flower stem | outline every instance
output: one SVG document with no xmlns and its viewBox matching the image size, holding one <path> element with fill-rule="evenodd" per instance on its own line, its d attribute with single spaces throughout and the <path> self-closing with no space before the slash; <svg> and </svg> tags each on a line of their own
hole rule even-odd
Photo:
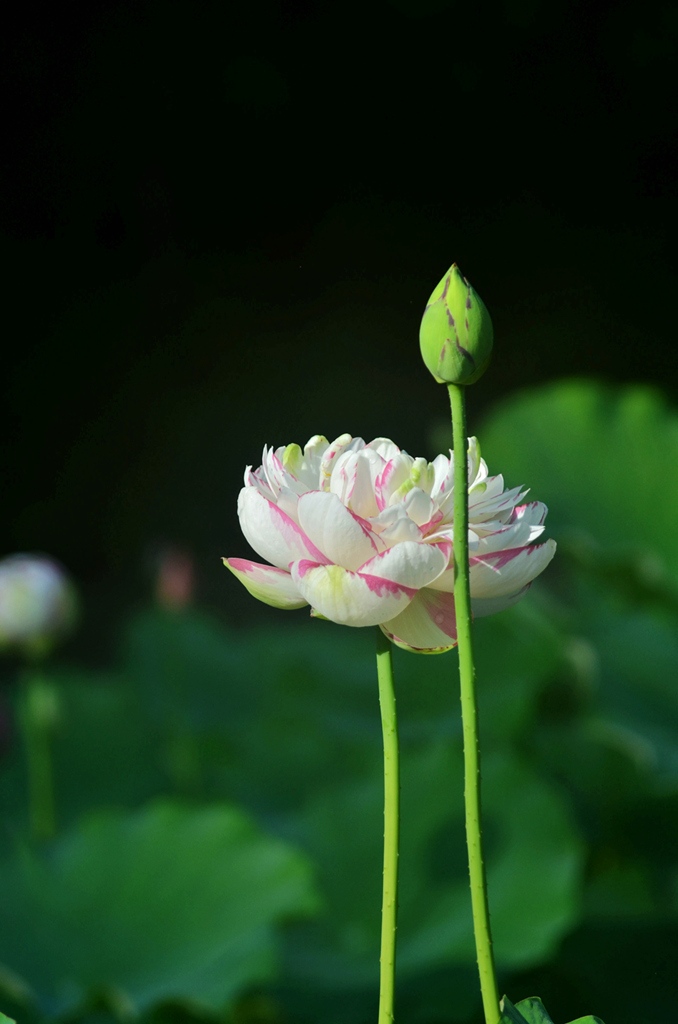
<svg viewBox="0 0 678 1024">
<path fill-rule="evenodd" d="M 396 707 L 390 642 L 377 626 L 377 664 L 384 753 L 384 846 L 382 919 L 380 973 L 380 991 L 378 1024 L 391 1024 L 393 1017 L 395 973 L 399 828 L 399 758 Z"/>
<path fill-rule="evenodd" d="M 51 749 L 51 734 L 56 714 L 56 696 L 50 684 L 36 671 L 28 671 L 23 675 L 19 711 L 19 719 L 23 734 L 26 759 L 30 827 L 33 838 L 38 841 L 48 840 L 54 837 L 56 830 L 56 820 Z"/>
<path fill-rule="evenodd" d="M 454 461 L 454 592 L 461 691 L 465 782 L 465 815 L 473 920 L 482 999 L 486 1024 L 498 1024 L 501 1016 L 492 947 L 486 877 L 482 846 L 480 748 L 478 730 L 478 718 L 472 638 L 468 543 L 468 481 L 467 442 L 464 386 L 451 383 L 448 387 L 452 414 Z"/>
</svg>

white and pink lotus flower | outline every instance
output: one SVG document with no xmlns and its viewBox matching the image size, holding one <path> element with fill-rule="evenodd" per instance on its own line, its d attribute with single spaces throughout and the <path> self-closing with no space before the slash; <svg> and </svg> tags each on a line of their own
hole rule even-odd
<svg viewBox="0 0 678 1024">
<path fill-rule="evenodd" d="M 73 584 L 62 567 L 53 559 L 43 555 L 15 554 L 0 560 L 0 652 L 6 648 L 14 648 L 34 657 L 46 653 L 55 642 L 73 627 L 77 612 L 77 600 Z"/>
<path fill-rule="evenodd" d="M 421 654 L 447 651 L 456 644 L 454 597 L 453 453 L 438 456 L 432 463 L 408 455 L 387 438 L 377 438 L 368 444 L 345 433 L 330 444 L 324 436 L 313 436 L 302 451 L 296 443 L 275 449 L 264 447 L 262 466 L 253 472 L 248 466 L 237 504 L 242 531 L 252 548 L 271 566 L 236 557 L 223 560 L 254 597 L 277 608 L 292 609 L 310 605 L 313 614 L 350 627 L 378 625 L 395 644 Z M 475 437 L 468 441 L 470 587 L 473 613 L 477 617 L 500 611 L 518 601 L 551 560 L 557 547 L 552 539 L 538 546 L 532 543 L 543 531 L 547 508 L 540 502 L 521 503 L 527 492 L 519 487 L 505 491 L 502 476 L 489 477 Z"/>
</svg>

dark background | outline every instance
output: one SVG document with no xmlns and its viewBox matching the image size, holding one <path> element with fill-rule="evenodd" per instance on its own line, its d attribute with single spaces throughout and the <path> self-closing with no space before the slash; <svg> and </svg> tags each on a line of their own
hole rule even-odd
<svg viewBox="0 0 678 1024">
<path fill-rule="evenodd" d="M 304 442 L 313 433 L 385 434 L 414 454 L 432 455 L 430 429 L 446 416 L 445 401 L 418 359 L 418 321 L 429 293 L 454 259 L 491 308 L 496 330 L 495 363 L 469 399 L 472 432 L 491 401 L 521 387 L 570 373 L 655 382 L 676 397 L 674 103 L 678 13 L 674 5 L 618 3 L 512 0 L 480 7 L 436 0 L 327 4 L 276 0 L 258 4 L 100 3 L 87 8 L 15 6 L 3 36 L 6 156 L 2 229 L 6 288 L 3 422 L 6 485 L 2 505 L 4 548 L 47 551 L 61 559 L 84 586 L 108 600 L 142 590 L 154 547 L 172 541 L 196 556 L 202 597 L 238 613 L 234 586 L 223 578 L 218 556 L 241 552 L 234 504 L 245 462 L 259 463 L 262 443 Z"/>
</svg>

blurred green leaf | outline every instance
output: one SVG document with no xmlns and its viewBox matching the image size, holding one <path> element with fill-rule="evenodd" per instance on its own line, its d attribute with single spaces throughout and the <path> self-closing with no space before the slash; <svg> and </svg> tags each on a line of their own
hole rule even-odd
<svg viewBox="0 0 678 1024">
<path fill-rule="evenodd" d="M 496 407 L 480 432 L 481 444 L 491 472 L 502 473 L 511 487 L 521 483 L 531 488 L 531 497 L 545 502 L 549 509 L 547 532 L 558 540 L 569 531 L 584 532 L 594 538 L 600 548 L 650 554 L 654 558 L 655 574 L 661 575 L 663 566 L 678 578 L 678 533 L 675 528 L 675 510 L 678 506 L 678 475 L 670 469 L 678 464 L 678 415 L 669 408 L 659 392 L 640 386 L 617 388 L 586 380 L 570 380 L 518 394 Z"/>
<path fill-rule="evenodd" d="M 161 768 L 158 754 L 159 734 L 143 705 L 140 696 L 121 673 L 87 671 L 71 668 L 60 668 L 52 671 L 49 678 L 59 702 L 59 719 L 49 743 L 54 769 L 57 827 L 64 827 L 72 823 L 84 812 L 101 805 L 136 806 L 166 789 L 166 777 Z M 25 750 L 18 737 L 0 771 L 0 796 L 3 806 L 3 822 L 6 846 L 7 832 L 25 831 L 27 818 L 27 786 Z"/>
<path fill-rule="evenodd" d="M 293 927 L 286 942 L 287 980 L 307 992 L 327 985 L 345 993 L 347 985 L 373 999 L 376 982 L 375 951 L 379 949 L 382 821 L 381 737 L 372 630 L 350 630 L 310 619 L 275 630 L 234 633 L 204 624 L 196 611 L 185 617 L 150 610 L 135 618 L 126 633 L 126 668 L 171 730 L 173 726 L 162 698 L 169 649 L 174 677 L 166 702 L 179 701 L 200 737 L 203 784 L 211 795 L 228 795 L 257 810 L 281 834 L 304 846 L 317 865 L 329 911 L 317 923 Z M 403 755 L 403 835 L 399 965 L 403 979 L 453 962 L 463 966 L 474 964 L 463 821 L 457 654 L 426 660 L 396 650 L 396 674 Z M 508 965 L 543 958 L 578 913 L 580 847 L 558 797 L 509 755 L 497 754 L 495 771 L 488 757 L 486 789 L 498 809 L 486 832 L 500 844 L 491 869 L 517 882 L 517 905 L 508 898 L 499 914 L 506 936 L 501 945 Z M 532 726 L 536 695 L 563 660 L 564 636 L 534 603 L 479 623 L 478 642 L 483 737 L 503 750 Z M 536 851 L 542 841 L 546 850 L 537 867 L 529 857 L 525 874 L 519 863 L 532 842 Z M 521 834 L 517 822 L 535 816 L 535 835 Z M 518 805 L 514 824 L 509 820 L 508 805 L 515 795 Z M 472 1006 L 477 986 L 472 970 L 467 982 Z"/>
<path fill-rule="evenodd" d="M 108 805 L 134 807 L 159 794 L 166 788 L 166 781 L 156 752 L 159 740 L 158 731 L 146 712 L 138 692 L 123 673 L 86 672 L 72 669 L 55 675 L 61 697 L 62 723 L 53 743 L 58 821 L 68 825 L 94 807 Z"/>
<path fill-rule="evenodd" d="M 286 814 L 319 789 L 336 784 L 338 767 L 344 780 L 363 778 L 378 760 L 381 741 L 375 669 L 373 629 L 354 630 L 315 620 L 291 621 L 287 628 L 230 633 L 194 611 L 186 617 L 150 610 L 131 621 L 125 641 L 126 672 L 144 696 L 152 719 L 177 740 L 191 728 L 199 748 L 200 792 L 235 797 L 264 814 Z M 478 658 L 484 738 L 506 743 L 527 729 L 534 714 L 534 696 L 562 659 L 564 638 L 544 614 L 534 605 L 510 609 L 505 615 L 478 623 Z M 456 654 L 427 660 L 396 650 L 396 673 L 403 744 L 461 735 Z M 166 672 L 169 659 L 172 678 Z"/>
<path fill-rule="evenodd" d="M 1 961 L 31 982 L 49 1012 L 72 1010 L 93 990 L 103 987 L 121 991 L 141 1010 L 156 1001 L 179 997 L 213 1008 L 222 1007 L 245 986 L 271 977 L 276 967 L 276 925 L 281 919 L 315 912 L 317 905 L 308 860 L 287 844 L 262 834 L 240 810 L 223 805 L 195 809 L 164 801 L 132 814 L 96 813 L 40 855 L 25 847 L 0 864 Z"/>
<path fill-rule="evenodd" d="M 487 862 L 497 960 L 503 968 L 534 963 L 547 957 L 578 916 L 583 849 L 558 795 L 513 755 L 491 753 L 485 758 L 483 780 L 488 845 Z M 402 978 L 435 965 L 475 962 L 463 823 L 463 770 L 460 744 L 441 741 L 419 752 L 405 752 L 402 761 L 402 814 L 399 915 L 399 973 Z M 290 970 L 310 984 L 342 976 L 346 984 L 359 985 L 374 977 L 374 951 L 378 948 L 381 884 L 382 784 L 376 771 L 372 780 L 351 787 L 339 786 L 312 801 L 302 819 L 299 837 L 320 867 L 320 883 L 329 905 L 324 921 L 296 928 L 290 944 Z M 337 822 L 351 842 L 337 841 Z"/>
</svg>

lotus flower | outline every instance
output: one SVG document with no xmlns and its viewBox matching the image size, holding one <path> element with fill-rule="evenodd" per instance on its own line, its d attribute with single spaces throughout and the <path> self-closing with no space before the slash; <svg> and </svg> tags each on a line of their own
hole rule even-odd
<svg viewBox="0 0 678 1024">
<path fill-rule="evenodd" d="M 262 465 L 255 472 L 248 466 L 237 504 L 241 527 L 250 546 L 271 565 L 235 557 L 223 561 L 255 598 L 277 608 L 292 609 L 310 605 L 313 614 L 350 627 L 377 625 L 397 645 L 422 654 L 446 651 L 456 644 L 454 597 L 453 453 L 438 456 L 432 463 L 408 455 L 388 439 L 378 438 L 368 443 L 344 433 L 331 444 L 323 436 L 313 436 L 302 451 L 296 443 L 276 449 L 264 447 Z M 502 476 L 490 477 L 475 438 L 468 439 L 470 581 L 473 614 L 481 617 L 515 604 L 554 556 L 556 542 L 532 543 L 543 531 L 547 508 L 540 502 L 520 504 L 527 492 L 518 487 L 505 491 Z"/>
<path fill-rule="evenodd" d="M 8 646 L 17 648 L 34 657 L 46 652 L 55 641 L 72 627 L 76 613 L 76 595 L 72 584 L 64 571 L 54 560 L 41 555 L 15 554 L 0 561 L 0 649 Z"/>
</svg>

